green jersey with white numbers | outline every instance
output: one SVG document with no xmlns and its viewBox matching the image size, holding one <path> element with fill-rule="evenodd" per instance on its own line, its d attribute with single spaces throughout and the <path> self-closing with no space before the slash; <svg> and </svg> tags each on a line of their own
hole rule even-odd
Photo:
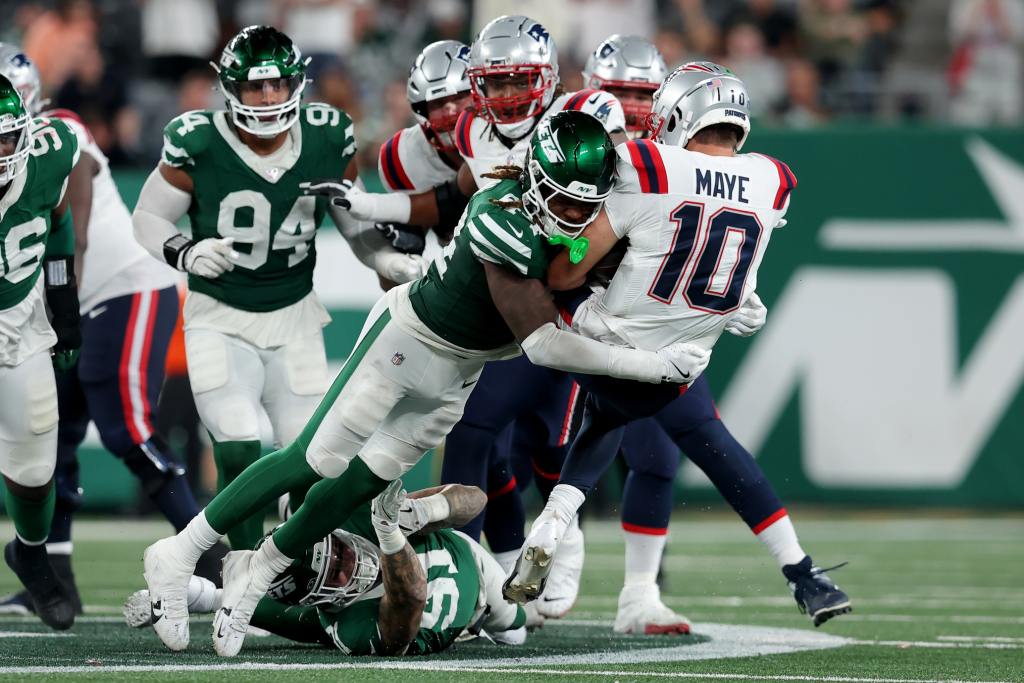
<svg viewBox="0 0 1024 683">
<path fill-rule="evenodd" d="M 473 195 L 454 239 L 430 266 L 426 275 L 411 287 L 410 300 L 417 317 L 432 331 L 445 340 L 465 349 L 480 350 L 498 349 L 513 342 L 515 337 L 493 303 L 482 262 L 490 262 L 510 269 L 525 278 L 544 279 L 550 258 L 551 246 L 522 209 L 503 208 L 493 202 L 521 202 L 523 190 L 516 180 L 504 180 Z"/>
<path fill-rule="evenodd" d="M 290 130 L 285 146 L 267 157 L 258 156 L 239 139 L 225 111 L 192 111 L 174 118 L 164 129 L 163 163 L 184 170 L 195 182 L 189 213 L 193 239 L 229 237 L 234 239 L 233 249 L 241 255 L 233 270 L 211 279 L 189 274 L 188 287 L 241 310 L 261 312 L 276 310 L 299 301 L 311 291 L 316 255 L 314 237 L 326 214 L 327 199 L 302 195 L 299 183 L 324 178 L 341 179 L 356 150 L 352 121 L 344 112 L 322 103 L 301 106 L 298 121 Z"/>
<path fill-rule="evenodd" d="M 61 202 L 69 174 L 79 158 L 78 142 L 74 133 L 60 119 L 38 118 L 31 122 L 33 139 L 33 146 L 25 169 L 4 188 L 0 188 L 0 218 L 0 310 L 8 309 L 24 300 L 37 282 L 49 243 L 61 238 L 73 245 L 73 235 L 51 235 L 51 212 Z"/>
<path fill-rule="evenodd" d="M 419 655 L 439 652 L 449 647 L 469 624 L 477 608 L 480 594 L 480 578 L 476 560 L 466 540 L 451 530 L 442 530 L 423 535 L 412 536 L 409 542 L 425 571 L 427 583 L 427 599 L 418 631 L 406 654 Z M 320 611 L 321 624 L 337 648 L 349 655 L 373 655 L 381 646 L 377 623 L 381 596 L 356 601 L 338 612 Z M 363 536 L 376 544 L 377 539 L 370 520 L 369 503 L 358 509 L 342 527 L 346 531 Z"/>
</svg>

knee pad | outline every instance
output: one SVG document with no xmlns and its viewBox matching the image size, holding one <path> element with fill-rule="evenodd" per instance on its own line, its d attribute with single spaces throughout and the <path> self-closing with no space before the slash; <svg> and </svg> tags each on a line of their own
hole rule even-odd
<svg viewBox="0 0 1024 683">
<path fill-rule="evenodd" d="M 318 334 L 309 336 L 288 344 L 283 348 L 286 379 L 289 391 L 299 396 L 322 396 L 327 390 L 330 380 L 322 335 Z"/>
<path fill-rule="evenodd" d="M 359 452 L 359 457 L 376 476 L 389 481 L 397 479 L 410 470 L 422 457 L 427 449 L 407 443 L 377 431 L 366 443 Z"/>
<path fill-rule="evenodd" d="M 151 495 L 160 489 L 166 481 L 184 475 L 186 469 L 169 455 L 169 446 L 158 436 L 153 436 L 147 441 L 132 448 L 121 456 L 127 467 L 139 480 L 146 494 Z"/>
<path fill-rule="evenodd" d="M 0 450 L 5 452 L 0 468 L 1 473 L 12 481 L 24 487 L 39 487 L 48 483 L 53 477 L 56 461 L 56 433 L 54 429 L 52 432 L 32 440 L 15 443 L 10 442 L 0 443 Z"/>
<path fill-rule="evenodd" d="M 45 434 L 55 429 L 58 423 L 58 407 L 56 385 L 52 373 L 48 378 L 32 377 L 27 388 L 28 410 L 28 427 L 32 434 L 37 435 Z"/>
</svg>

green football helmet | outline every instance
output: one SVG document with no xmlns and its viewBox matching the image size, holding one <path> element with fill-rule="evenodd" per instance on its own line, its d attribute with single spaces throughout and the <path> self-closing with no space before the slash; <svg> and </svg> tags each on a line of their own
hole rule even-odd
<svg viewBox="0 0 1024 683">
<path fill-rule="evenodd" d="M 286 570 L 277 576 L 267 591 L 267 595 L 278 602 L 291 605 L 316 606 L 328 610 L 340 610 L 377 585 L 381 582 L 379 549 L 367 539 L 340 529 L 336 529 L 294 561 Z"/>
<path fill-rule="evenodd" d="M 0 76 L 0 186 L 6 185 L 27 169 L 28 158 L 32 148 L 31 117 L 18 91 L 6 77 Z"/>
<path fill-rule="evenodd" d="M 542 122 L 532 136 L 527 154 L 523 182 L 524 186 L 523 203 L 527 212 L 553 243 L 572 247 L 580 233 L 595 219 L 612 189 L 615 173 L 615 150 L 610 138 L 600 121 L 587 113 L 571 110 L 558 113 Z"/>
<path fill-rule="evenodd" d="M 307 82 L 305 74 L 309 58 L 303 58 L 300 51 L 287 35 L 269 26 L 248 26 L 234 36 L 224 49 L 218 63 L 213 65 L 219 76 L 219 84 L 234 124 L 240 129 L 261 137 L 273 137 L 287 130 L 297 121 L 301 96 Z M 271 105 L 243 104 L 243 93 L 261 89 L 268 79 L 287 89 L 288 98 L 285 102 Z"/>
</svg>

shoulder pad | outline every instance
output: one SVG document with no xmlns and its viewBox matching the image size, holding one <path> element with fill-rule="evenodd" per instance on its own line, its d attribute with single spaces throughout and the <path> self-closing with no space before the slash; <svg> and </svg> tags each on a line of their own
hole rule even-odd
<svg viewBox="0 0 1024 683">
<path fill-rule="evenodd" d="M 632 168 L 636 176 L 640 193 L 664 194 L 668 193 L 668 181 L 666 168 L 657 144 L 646 139 L 628 141 L 619 146 L 619 168 L 626 164 Z"/>
<path fill-rule="evenodd" d="M 163 133 L 164 142 L 161 158 L 162 162 L 173 167 L 192 166 L 195 159 L 205 151 L 212 137 L 216 133 L 213 123 L 213 112 L 204 110 L 195 110 L 181 114 L 170 121 L 165 127 Z"/>
<path fill-rule="evenodd" d="M 472 139 L 472 125 L 476 117 L 475 111 L 471 108 L 466 108 L 462 113 L 457 121 L 454 132 L 455 142 L 457 148 L 460 154 L 465 158 L 473 158 Z"/>
<path fill-rule="evenodd" d="M 39 158 L 60 177 L 61 181 L 68 176 L 72 168 L 77 164 L 80 153 L 80 149 L 77 135 L 65 122 L 58 118 L 40 117 L 31 122 L 33 139 L 32 156 Z"/>
<path fill-rule="evenodd" d="M 570 95 L 563 106 L 563 110 L 571 110 L 582 111 L 593 116 L 602 122 L 609 133 L 621 132 L 625 126 L 625 116 L 621 104 L 615 96 L 603 90 L 585 89 Z"/>
<path fill-rule="evenodd" d="M 779 186 L 773 202 L 772 208 L 776 210 L 783 209 L 790 193 L 797 186 L 797 180 L 795 175 L 786 163 L 764 154 L 756 154 L 771 163 L 774 167 L 778 175 L 779 181 Z"/>
<path fill-rule="evenodd" d="M 380 177 L 388 189 L 394 191 L 411 191 L 415 189 L 413 184 L 408 175 L 402 162 L 401 149 L 401 142 L 406 128 L 397 132 L 382 145 L 378 155 L 378 168 Z"/>
<path fill-rule="evenodd" d="M 300 123 L 303 127 L 303 132 L 316 131 L 326 140 L 327 144 L 338 147 L 342 156 L 355 154 L 356 146 L 353 122 L 347 113 L 342 110 L 325 103 L 310 103 L 300 106 Z"/>
</svg>

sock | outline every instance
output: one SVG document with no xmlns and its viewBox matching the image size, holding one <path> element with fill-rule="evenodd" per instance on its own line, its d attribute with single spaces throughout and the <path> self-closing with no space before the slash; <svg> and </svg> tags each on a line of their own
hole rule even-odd
<svg viewBox="0 0 1024 683">
<path fill-rule="evenodd" d="M 781 516 L 767 518 L 768 525 L 759 530 L 755 526 L 755 532 L 757 536 L 765 545 L 772 556 L 778 563 L 780 567 L 797 564 L 807 555 L 800 545 L 792 521 L 784 509 L 780 509 Z M 768 521 L 775 517 L 774 521 Z"/>
<path fill-rule="evenodd" d="M 69 504 L 60 497 L 56 497 L 53 516 L 48 536 L 48 552 L 53 553 L 54 551 L 50 549 L 50 545 L 61 544 L 68 544 L 70 549 L 71 537 L 72 518 L 75 507 Z M 69 548 L 65 553 L 70 554 Z"/>
<path fill-rule="evenodd" d="M 518 547 L 517 549 L 501 552 L 492 552 L 493 556 L 504 571 L 506 575 L 510 574 L 518 558 L 520 550 Z"/>
<path fill-rule="evenodd" d="M 25 545 L 34 546 L 41 545 L 46 542 L 53 517 L 55 502 L 55 490 L 51 481 L 46 484 L 48 488 L 45 496 L 37 500 L 27 499 L 12 493 L 10 487 L 6 487 L 5 496 L 5 505 L 8 516 L 12 519 L 17 536 Z"/>
<path fill-rule="evenodd" d="M 221 606 L 223 590 L 218 588 L 209 580 L 196 576 L 192 576 L 189 582 L 187 593 L 188 610 L 190 614 L 207 614 L 215 612 Z"/>
<path fill-rule="evenodd" d="M 507 460 L 493 470 L 488 477 L 488 499 L 484 522 L 484 531 L 492 554 L 508 551 L 518 551 L 524 541 L 525 513 L 521 496 L 517 487 L 517 483 Z"/>
<path fill-rule="evenodd" d="M 260 628 L 293 641 L 307 643 L 318 643 L 332 648 L 336 647 L 328 632 L 322 625 L 318 608 L 286 605 L 267 597 L 261 599 L 254 611 L 250 624 L 255 627 Z"/>
<path fill-rule="evenodd" d="M 219 533 L 227 531 L 246 518 L 274 503 L 281 494 L 303 486 L 310 486 L 321 478 L 307 463 L 304 451 L 296 442 L 289 446 L 259 459 L 219 493 L 205 509 L 204 514 L 211 527 Z"/>
<path fill-rule="evenodd" d="M 261 446 L 259 441 L 215 442 L 213 446 L 214 457 L 217 468 L 217 491 L 222 491 L 246 469 L 260 458 Z M 263 526 L 264 510 L 260 509 L 239 520 L 226 531 L 231 547 L 236 550 L 253 549 L 263 536 Z"/>
<path fill-rule="evenodd" d="M 207 510 L 203 510 L 190 521 L 183 530 L 173 538 L 176 548 L 175 556 L 180 559 L 190 568 L 194 568 L 198 562 L 201 555 L 219 541 L 222 535 L 213 528 L 209 522 Z"/>
<path fill-rule="evenodd" d="M 586 501 L 583 492 L 573 486 L 565 484 L 559 484 L 553 490 L 542 512 L 535 521 L 531 529 L 543 522 L 552 519 L 558 522 L 562 530 L 558 537 L 562 536 L 575 516 L 579 508 Z"/>
<path fill-rule="evenodd" d="M 174 528 L 176 532 L 180 531 L 195 517 L 199 510 L 188 481 L 183 474 L 179 474 L 165 480 L 159 488 L 149 494 L 150 498 Z"/>
<path fill-rule="evenodd" d="M 543 448 L 533 452 L 531 456 L 531 463 L 534 475 L 535 484 L 542 501 L 546 502 L 559 480 L 561 467 L 565 452 L 565 448 L 557 448 L 547 449 Z"/>
<path fill-rule="evenodd" d="M 625 573 L 624 586 L 629 587 L 635 585 L 655 585 L 661 561 L 667 538 L 667 533 L 656 534 L 648 533 L 641 533 L 624 530 L 625 544 Z"/>
<path fill-rule="evenodd" d="M 253 573 L 269 584 L 292 564 L 292 558 L 281 552 L 274 541 L 273 537 L 269 537 L 256 552 L 258 556 L 251 565 Z"/>
<path fill-rule="evenodd" d="M 274 532 L 273 537 L 277 548 L 287 557 L 298 557 L 314 543 L 320 540 L 348 519 L 359 506 L 370 501 L 390 483 L 374 474 L 360 457 L 356 457 L 351 462 L 345 472 L 335 479 L 326 479 L 311 487 L 303 503 L 288 520 Z"/>
</svg>

